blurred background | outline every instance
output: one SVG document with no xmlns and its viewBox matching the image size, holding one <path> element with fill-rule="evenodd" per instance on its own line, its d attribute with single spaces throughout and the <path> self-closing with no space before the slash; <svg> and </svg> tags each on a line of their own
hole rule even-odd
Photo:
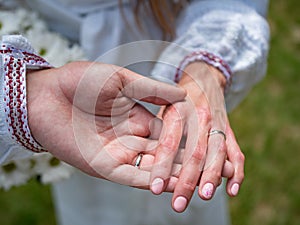
<svg viewBox="0 0 300 225">
<path fill-rule="evenodd" d="M 298 225 L 300 220 L 300 178 L 299 174 L 300 168 L 300 2 L 295 0 L 271 1 L 269 15 L 272 36 L 267 77 L 253 89 L 249 96 L 230 116 L 231 123 L 241 147 L 246 156 L 245 180 L 238 197 L 230 199 L 230 208 L 233 225 L 251 225 L 255 224 L 272 225 Z M 29 184 L 6 191 L 0 190 L 0 225 L 55 225 L 55 220 L 50 187 L 41 185 L 33 179 Z"/>
<path fill-rule="evenodd" d="M 271 29 L 271 49 L 269 57 L 269 65 L 266 79 L 255 88 L 246 100 L 230 116 L 231 122 L 239 141 L 241 147 L 246 156 L 246 178 L 239 196 L 230 200 L 231 212 L 234 225 L 258 224 L 271 225 L 295 225 L 300 224 L 300 178 L 299 174 L 300 168 L 300 2 L 295 0 L 288 0 L 284 1 L 271 1 L 269 15 L 269 21 Z"/>
</svg>

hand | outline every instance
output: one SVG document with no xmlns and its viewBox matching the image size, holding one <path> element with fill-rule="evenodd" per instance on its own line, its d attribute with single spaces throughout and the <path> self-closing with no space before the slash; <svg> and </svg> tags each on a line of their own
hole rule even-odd
<svg viewBox="0 0 300 225">
<path fill-rule="evenodd" d="M 29 126 L 33 135 L 38 142 L 57 158 L 66 162 L 93 176 L 110 180 L 118 183 L 141 188 L 147 188 L 151 173 L 134 167 L 134 163 L 139 153 L 143 152 L 144 154 L 141 167 L 150 169 L 154 159 L 156 141 L 146 138 L 151 134 L 150 123 L 157 120 L 153 115 L 140 105 L 136 103 L 135 99 L 159 105 L 164 105 L 183 100 L 186 94 L 183 89 L 149 79 L 122 68 L 116 66 L 98 63 L 80 62 L 74 62 L 59 68 L 29 72 L 27 77 L 28 107 Z M 171 185 L 166 191 L 172 191 L 174 184 Z"/>
<path fill-rule="evenodd" d="M 221 183 L 221 177 L 228 177 L 227 186 L 228 195 L 235 196 L 244 178 L 244 157 L 237 143 L 229 124 L 224 104 L 224 98 L 223 93 L 226 80 L 222 74 L 216 69 L 202 62 L 198 62 L 187 65 L 179 85 L 187 91 L 188 95 L 185 101 L 178 102 L 163 109 L 161 113 L 163 120 L 163 125 L 162 132 L 160 136 L 154 164 L 151 175 L 151 189 L 154 194 L 159 194 L 167 188 L 172 168 L 172 163 L 182 140 L 182 136 L 186 136 L 185 146 L 185 150 L 182 161 L 182 167 L 179 173 L 179 178 L 175 188 L 172 200 L 172 206 L 176 212 L 180 212 L 184 211 L 188 204 L 197 185 L 199 185 L 198 195 L 205 200 L 211 199 L 216 189 Z M 219 130 L 224 132 L 226 136 L 226 141 L 222 134 L 208 135 L 213 130 Z"/>
</svg>

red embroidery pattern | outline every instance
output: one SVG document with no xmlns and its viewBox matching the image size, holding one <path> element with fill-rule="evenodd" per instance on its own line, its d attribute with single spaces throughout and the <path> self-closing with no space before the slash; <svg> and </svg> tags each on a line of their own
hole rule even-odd
<svg viewBox="0 0 300 225">
<path fill-rule="evenodd" d="M 13 48 L 4 44 L 0 46 L 0 52 L 3 56 L 2 58 L 3 62 L 4 78 L 4 91 L 5 95 L 4 99 L 5 105 L 6 121 L 8 125 L 8 130 L 10 134 L 12 139 L 26 148 L 32 151 L 37 152 L 47 151 L 39 145 L 34 139 L 31 134 L 28 124 L 27 110 L 26 89 L 26 67 L 29 67 L 33 69 L 50 68 L 52 66 L 42 58 L 34 54 Z"/>
</svg>

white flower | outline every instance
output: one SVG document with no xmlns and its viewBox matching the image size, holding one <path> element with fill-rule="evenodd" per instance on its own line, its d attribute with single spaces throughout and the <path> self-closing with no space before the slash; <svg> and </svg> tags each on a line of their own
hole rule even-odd
<svg viewBox="0 0 300 225">
<path fill-rule="evenodd" d="M 0 166 L 0 188 L 2 188 L 6 190 L 10 189 L 13 186 L 18 186 L 22 184 L 24 184 L 31 178 L 33 171 L 31 170 L 32 164 L 32 163 L 31 159 L 26 158 L 28 159 L 22 159 L 15 161 L 12 162 L 5 165 Z"/>
<path fill-rule="evenodd" d="M 76 44 L 70 45 L 70 42 L 65 38 L 59 34 L 54 32 L 49 31 L 44 21 L 40 19 L 37 13 L 21 8 L 16 9 L 18 10 L 10 11 L 4 10 L 0 10 L 0 35 L 15 34 L 22 34 L 27 38 L 34 48 L 37 54 L 38 54 L 44 58 L 52 65 L 56 67 L 61 66 L 69 62 L 79 60 L 85 60 L 84 51 Z"/>
<path fill-rule="evenodd" d="M 53 182 L 56 182 L 60 180 L 65 179 L 70 177 L 74 171 L 73 167 L 57 159 L 50 154 L 48 153 L 36 153 L 38 154 L 34 154 L 33 158 L 36 164 L 35 165 L 33 169 L 35 173 L 39 175 L 40 177 L 40 181 L 45 184 Z"/>
<path fill-rule="evenodd" d="M 56 67 L 61 66 L 69 62 L 77 60 L 83 60 L 84 56 L 83 52 L 78 46 L 74 45 L 73 47 L 69 47 L 69 43 L 67 39 L 64 38 L 60 35 L 56 33 L 52 32 L 48 32 L 46 33 L 39 30 L 40 28 L 29 29 L 26 36 L 31 44 L 38 54 L 44 58 L 52 65 Z"/>
<path fill-rule="evenodd" d="M 11 34 L 15 34 L 20 32 L 20 29 L 23 18 L 19 16 L 18 18 L 9 11 L 1 10 L 0 15 L 0 35 Z"/>
<path fill-rule="evenodd" d="M 37 13 L 21 8 L 17 8 L 16 10 L 10 11 L 0 10 L 0 35 L 15 34 L 21 34 L 27 38 L 37 53 L 48 61 L 52 66 L 60 66 L 72 61 L 81 60 L 85 60 L 84 53 L 78 45 L 71 45 L 67 39 L 57 33 L 49 31 L 45 22 L 40 19 Z M 3 188 L 7 190 L 11 187 L 23 184 L 33 177 L 39 176 L 42 183 L 48 183 L 53 182 L 70 177 L 74 170 L 74 168 L 67 164 L 58 160 L 48 153 L 39 153 L 33 155 L 33 157 L 15 161 L 3 166 L 0 165 L 0 188 Z"/>
<path fill-rule="evenodd" d="M 33 12 L 28 12 L 30 11 L 20 8 L 19 8 L 13 11 L 4 10 L 0 10 L 0 35 L 15 34 L 23 34 L 27 31 L 26 30 L 30 29 L 34 26 L 35 22 L 36 21 L 40 21 L 36 18 L 38 18 L 37 14 Z"/>
</svg>

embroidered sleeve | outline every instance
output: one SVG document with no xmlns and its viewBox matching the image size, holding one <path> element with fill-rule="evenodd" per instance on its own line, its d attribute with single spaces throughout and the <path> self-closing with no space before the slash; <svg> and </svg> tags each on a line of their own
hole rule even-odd
<svg viewBox="0 0 300 225">
<path fill-rule="evenodd" d="M 3 36 L 0 45 L 0 59 L 2 92 L 1 97 L 1 113 L 2 121 L 0 141 L 1 141 L 1 151 L 2 155 L 11 155 L 7 153 L 16 149 L 26 149 L 35 152 L 40 152 L 45 151 L 34 139 L 31 134 L 28 124 L 26 89 L 26 69 L 37 69 L 50 68 L 51 66 L 42 58 L 36 55 L 27 40 L 21 36 L 17 35 L 11 35 L 7 36 Z M 2 149 L 7 145 L 11 146 L 7 149 Z M 2 157 L 1 158 L 2 161 L 7 160 Z"/>
<path fill-rule="evenodd" d="M 35 152 L 40 152 L 45 151 L 34 139 L 31 134 L 28 124 L 26 89 L 26 69 L 36 69 L 51 68 L 50 64 L 48 63 L 41 57 L 36 55 L 26 39 L 18 35 L 12 35 L 2 37 L 2 43 L 0 47 L 0 53 L 2 56 L 2 72 L 4 80 L 4 100 L 3 98 L 4 106 L 5 118 L 9 135 L 12 140 L 25 148 Z"/>
<path fill-rule="evenodd" d="M 17 35 L 8 35 L 2 37 L 0 44 L 0 100 L 0 183 L 0 187 L 7 190 L 13 186 L 24 184 L 31 178 L 38 176 L 42 183 L 49 183 L 70 177 L 74 171 L 73 167 L 55 158 L 36 142 L 32 136 L 28 124 L 28 120 L 26 100 L 26 69 L 45 69 L 53 67 L 41 57 L 35 54 L 34 50 L 24 37 Z"/>
<path fill-rule="evenodd" d="M 36 12 L 24 8 L 19 5 L 10 10 L 0 9 L 0 21 L 1 23 L 0 36 L 6 35 L 0 43 L 0 140 L 0 188 L 8 189 L 14 186 L 25 184 L 29 179 L 39 177 L 39 181 L 43 183 L 49 183 L 70 177 L 74 171 L 73 167 L 57 159 L 39 145 L 30 134 L 27 120 L 26 97 L 26 85 L 25 72 L 28 68 L 33 69 L 50 68 L 48 62 L 57 67 L 72 61 L 85 60 L 86 58 L 84 52 L 78 45 L 70 43 L 67 39 L 57 33 L 50 31 L 45 23 Z M 7 34 L 22 33 L 31 42 L 30 46 L 24 37 Z"/>
</svg>

